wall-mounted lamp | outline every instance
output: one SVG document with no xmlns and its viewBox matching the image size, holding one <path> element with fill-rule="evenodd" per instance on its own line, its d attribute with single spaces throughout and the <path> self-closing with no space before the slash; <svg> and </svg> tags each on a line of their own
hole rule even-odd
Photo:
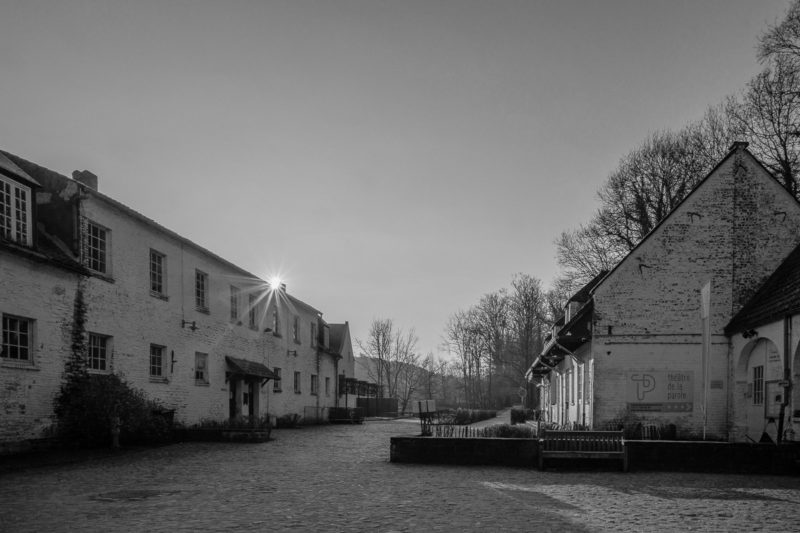
<svg viewBox="0 0 800 533">
<path fill-rule="evenodd" d="M 185 328 L 188 324 L 189 328 L 193 331 L 196 331 L 198 328 L 195 321 L 190 322 L 186 320 L 182 320 L 182 326 L 180 327 Z"/>
<path fill-rule="evenodd" d="M 753 337 L 758 336 L 758 332 L 753 329 L 749 329 L 751 330 L 744 331 L 742 334 L 743 338 L 747 339 Z"/>
<path fill-rule="evenodd" d="M 287 355 L 291 355 L 297 357 L 297 351 L 295 350 L 287 350 Z"/>
</svg>

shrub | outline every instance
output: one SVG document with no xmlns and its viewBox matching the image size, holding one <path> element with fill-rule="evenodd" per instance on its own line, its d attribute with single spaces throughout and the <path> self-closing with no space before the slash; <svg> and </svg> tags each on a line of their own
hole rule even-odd
<svg viewBox="0 0 800 533">
<path fill-rule="evenodd" d="M 296 414 L 287 414 L 282 416 L 277 419 L 276 426 L 278 428 L 294 428 L 299 427 L 301 419 L 302 419 L 301 415 L 294 413 Z"/>
<path fill-rule="evenodd" d="M 112 439 L 111 432 L 115 419 L 119 421 L 120 441 L 129 444 L 159 444 L 167 442 L 171 439 L 171 411 L 167 411 L 158 403 L 148 399 L 143 392 L 132 388 L 117 375 L 79 373 L 71 376 L 62 386 L 55 400 L 55 413 L 57 417 L 57 435 L 66 442 L 87 446 L 98 446 L 111 444 Z"/>
<path fill-rule="evenodd" d="M 241 416 L 231 419 L 219 420 L 203 419 L 193 427 L 201 429 L 269 429 L 271 426 L 269 415 L 264 415 L 253 419 L 248 416 Z"/>
<path fill-rule="evenodd" d="M 524 409 L 512 408 L 510 412 L 511 420 L 511 424 L 523 423 L 527 420 L 535 420 L 535 414 L 533 409 Z"/>
<path fill-rule="evenodd" d="M 520 426 L 505 424 L 498 425 L 490 426 L 482 429 L 484 429 L 483 437 L 506 438 L 536 438 L 535 429 L 526 425 Z"/>
<path fill-rule="evenodd" d="M 459 408 L 453 415 L 451 423 L 458 425 L 464 425 L 496 417 L 496 411 L 490 410 L 485 410 L 465 409 Z"/>
</svg>

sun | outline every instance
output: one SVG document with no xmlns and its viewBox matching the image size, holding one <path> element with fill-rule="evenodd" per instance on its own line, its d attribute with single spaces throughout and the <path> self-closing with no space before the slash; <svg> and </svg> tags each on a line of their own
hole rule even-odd
<svg viewBox="0 0 800 533">
<path fill-rule="evenodd" d="M 283 282 L 282 278 L 280 276 L 274 275 L 269 278 L 268 281 L 269 284 L 271 289 L 279 289 L 281 286 Z"/>
</svg>

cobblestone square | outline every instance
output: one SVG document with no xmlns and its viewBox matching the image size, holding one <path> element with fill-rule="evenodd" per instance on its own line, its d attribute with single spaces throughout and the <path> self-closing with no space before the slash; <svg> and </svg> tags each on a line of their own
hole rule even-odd
<svg viewBox="0 0 800 533">
<path fill-rule="evenodd" d="M 404 421 L 373 421 L 360 425 L 308 427 L 274 432 L 275 441 L 259 444 L 186 443 L 79 463 L 29 468 L 0 475 L 0 530 L 9 532 L 60 531 L 514 531 L 797 531 L 800 480 L 791 477 L 600 471 L 546 471 L 504 468 L 393 464 L 388 461 L 390 436 L 414 434 L 419 427 Z"/>
</svg>

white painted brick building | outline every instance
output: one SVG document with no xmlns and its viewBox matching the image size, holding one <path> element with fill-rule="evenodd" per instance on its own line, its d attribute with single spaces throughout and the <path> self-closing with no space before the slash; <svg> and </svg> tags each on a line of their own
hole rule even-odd
<svg viewBox="0 0 800 533">
<path fill-rule="evenodd" d="M 536 360 L 528 375 L 540 385 L 541 399 L 547 420 L 564 425 L 582 424 L 597 429 L 631 414 L 652 425 L 674 424 L 680 437 L 741 438 L 731 425 L 731 388 L 734 384 L 731 339 L 724 329 L 800 241 L 800 205 L 739 142 L 729 154 L 645 239 L 609 273 L 586 288 L 585 300 L 575 302 L 564 323 L 556 326 L 542 355 Z"/>
<path fill-rule="evenodd" d="M 114 372 L 174 413 L 178 421 L 188 424 L 231 417 L 295 414 L 320 417 L 339 403 L 338 374 L 353 375 L 353 361 L 348 329 L 345 342 L 331 350 L 322 313 L 287 293 L 284 286 L 275 287 L 98 191 L 96 176 L 75 172 L 76 181 L 9 154 L 0 156 L 0 182 L 10 194 L 0 199 L 27 224 L 25 234 L 20 237 L 14 217 L 6 217 L 0 239 L 0 311 L 3 317 L 3 355 L 0 359 L 0 444 L 42 437 L 53 424 L 53 400 L 62 382 L 75 322 L 75 295 L 80 291 L 86 306 L 84 335 L 88 345 L 89 372 Z M 27 202 L 20 211 L 13 194 L 25 194 Z M 277 387 L 273 370 L 281 369 Z"/>
</svg>

